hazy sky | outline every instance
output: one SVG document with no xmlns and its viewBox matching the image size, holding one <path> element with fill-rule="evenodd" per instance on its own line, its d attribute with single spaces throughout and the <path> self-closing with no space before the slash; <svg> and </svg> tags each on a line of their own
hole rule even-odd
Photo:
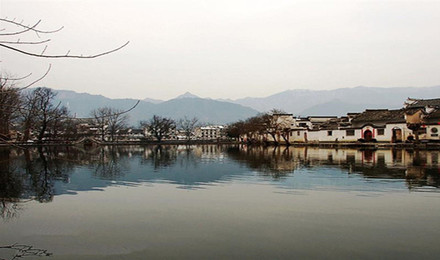
<svg viewBox="0 0 440 260">
<path fill-rule="evenodd" d="M 63 31 L 47 36 L 52 39 L 45 54 L 59 54 L 71 50 L 72 54 L 92 54 L 114 48 L 130 40 L 129 45 L 116 53 L 92 60 L 77 60 L 73 59 L 51 60 L 28 57 L 0 48 L 1 70 L 19 76 L 32 72 L 34 77 L 43 74 L 48 65 L 52 63 L 52 72 L 39 84 L 56 89 L 67 89 L 112 97 L 151 98 L 168 99 L 188 91 L 202 97 L 223 98 L 239 98 L 247 96 L 265 96 L 289 89 L 329 89 L 360 86 L 394 87 L 403 86 L 431 86 L 440 84 L 440 1 L 363 1 L 225 0 L 131 0 L 41 1 L 0 0 L 0 16 L 22 20 L 27 24 L 32 24 L 41 19 L 41 29 L 55 29 L 64 25 Z"/>
</svg>

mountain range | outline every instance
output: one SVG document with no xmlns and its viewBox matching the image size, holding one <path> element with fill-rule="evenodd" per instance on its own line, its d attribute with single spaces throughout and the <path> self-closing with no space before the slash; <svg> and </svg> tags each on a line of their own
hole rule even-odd
<svg viewBox="0 0 440 260">
<path fill-rule="evenodd" d="M 167 101 L 147 98 L 140 101 L 136 108 L 129 113 L 131 118 L 130 123 L 135 125 L 142 120 L 147 120 L 154 115 L 166 116 L 175 119 L 186 117 L 197 117 L 200 122 L 221 124 L 225 124 L 253 116 L 261 112 L 265 112 L 275 108 L 296 115 L 344 115 L 348 112 L 360 112 L 366 109 L 383 108 L 393 109 L 402 107 L 403 103 L 408 97 L 429 99 L 440 97 L 440 86 L 426 87 L 383 88 L 358 86 L 354 88 L 343 88 L 332 90 L 289 90 L 266 97 L 260 98 L 249 97 L 235 100 L 227 99 L 216 100 L 208 98 L 201 98 L 189 92 Z M 112 99 L 102 96 L 63 90 L 55 90 L 59 93 L 56 98 L 79 117 L 88 117 L 93 109 L 105 106 L 126 110 L 132 107 L 138 101 L 134 99 Z"/>
<path fill-rule="evenodd" d="M 277 108 L 296 115 L 344 115 L 348 112 L 360 112 L 368 108 L 400 108 L 408 97 L 419 98 L 433 98 L 440 97 L 440 86 L 416 88 L 417 87 L 402 87 L 390 88 L 368 87 L 359 86 L 354 88 L 343 88 L 332 90 L 289 90 L 263 98 L 250 98 L 238 99 L 232 102 L 253 108 L 259 111 L 268 111 L 273 108 Z"/>
<path fill-rule="evenodd" d="M 184 94 L 176 98 L 167 101 L 151 100 L 141 100 L 137 106 L 128 113 L 130 117 L 129 124 L 136 126 L 141 120 L 148 120 L 155 115 L 171 118 L 177 120 L 186 117 L 190 118 L 195 117 L 202 123 L 225 124 L 247 118 L 256 115 L 259 111 L 237 104 L 208 99 L 199 98 L 188 94 Z M 132 99 L 111 99 L 103 96 L 64 90 L 56 90 L 57 94 L 55 102 L 60 102 L 64 105 L 77 117 L 90 117 L 91 111 L 100 107 L 111 107 L 125 111 L 131 108 L 136 104 L 138 100 Z"/>
</svg>

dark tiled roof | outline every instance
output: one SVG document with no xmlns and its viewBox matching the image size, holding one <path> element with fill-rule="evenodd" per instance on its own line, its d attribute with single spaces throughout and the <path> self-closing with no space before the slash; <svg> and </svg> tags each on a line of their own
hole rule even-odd
<svg viewBox="0 0 440 260">
<path fill-rule="evenodd" d="M 440 118 L 440 109 L 437 109 L 427 115 L 426 118 L 432 119 L 436 119 Z"/>
<path fill-rule="evenodd" d="M 405 122 L 405 118 L 404 116 L 405 110 L 401 109 L 397 110 L 379 109 L 368 109 L 356 116 L 352 119 L 352 123 L 361 123 L 366 122 L 364 123 L 381 122 L 385 122 L 389 123 L 394 122 Z"/>
<path fill-rule="evenodd" d="M 434 99 L 409 99 L 411 98 L 407 99 L 411 102 L 412 101 L 414 102 L 410 104 L 407 104 L 406 108 L 426 107 L 428 106 L 431 107 L 440 107 L 440 98 Z"/>
<path fill-rule="evenodd" d="M 349 125 L 349 122 L 345 119 L 347 118 L 334 118 L 320 124 L 318 124 L 314 126 L 314 130 L 335 130 L 340 128 L 338 127 L 344 127 Z"/>
<path fill-rule="evenodd" d="M 132 129 L 132 133 L 135 134 L 141 134 L 145 131 L 142 129 Z"/>
<path fill-rule="evenodd" d="M 417 112 L 422 111 L 422 113 L 426 114 L 425 110 L 424 108 L 416 107 L 412 107 L 410 108 L 405 108 L 405 114 L 410 115 L 412 115 L 416 113 Z"/>
</svg>

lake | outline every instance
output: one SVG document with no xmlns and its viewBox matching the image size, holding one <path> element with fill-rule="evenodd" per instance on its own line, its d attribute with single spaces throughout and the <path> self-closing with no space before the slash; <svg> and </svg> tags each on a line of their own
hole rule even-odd
<svg viewBox="0 0 440 260">
<path fill-rule="evenodd" d="M 440 236 L 440 180 L 439 151 L 327 149 L 304 147 L 299 148 L 201 145 L 197 146 L 154 146 L 62 147 L 0 149 L 0 259 L 14 259 L 21 257 L 28 259 L 154 259 L 158 258 L 201 259 L 438 259 L 440 251 L 437 240 Z"/>
</svg>

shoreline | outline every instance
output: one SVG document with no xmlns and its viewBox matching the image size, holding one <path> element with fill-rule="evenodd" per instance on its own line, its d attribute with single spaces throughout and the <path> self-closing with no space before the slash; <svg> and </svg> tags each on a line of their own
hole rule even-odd
<svg viewBox="0 0 440 260">
<path fill-rule="evenodd" d="M 301 143 L 283 144 L 285 143 L 278 144 L 270 143 L 266 144 L 260 143 L 245 143 L 236 141 L 224 140 L 168 140 L 164 141 L 129 141 L 107 142 L 93 142 L 87 143 L 83 142 L 79 143 L 73 142 L 52 142 L 42 143 L 16 142 L 0 143 L 0 147 L 20 147 L 18 148 L 27 147 L 50 146 L 115 146 L 138 145 L 215 145 L 233 145 L 266 146 L 297 147 L 307 147 L 330 148 L 338 149 L 339 148 L 368 149 L 396 148 L 401 149 L 424 149 L 429 150 L 436 149 L 440 149 L 440 143 L 431 142 L 421 143 L 385 143 L 377 142 L 371 143 L 349 142 L 319 142 Z"/>
</svg>

